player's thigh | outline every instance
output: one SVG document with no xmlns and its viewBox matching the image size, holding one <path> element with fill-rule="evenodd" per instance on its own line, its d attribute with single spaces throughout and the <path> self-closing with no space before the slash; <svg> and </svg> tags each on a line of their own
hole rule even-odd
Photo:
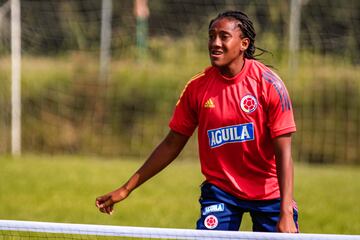
<svg viewBox="0 0 360 240">
<path fill-rule="evenodd" d="M 235 231 L 239 230 L 242 218 L 243 213 L 236 210 L 231 206 L 226 205 L 225 203 L 220 202 L 216 202 L 208 202 L 205 204 L 201 204 L 201 213 L 200 217 L 197 222 L 197 229 L 212 230 L 231 230 Z M 216 211 L 211 211 L 216 209 Z"/>
<path fill-rule="evenodd" d="M 251 218 L 253 223 L 253 231 L 262 232 L 275 232 L 277 231 L 276 226 L 279 220 L 280 216 L 280 199 L 278 202 L 276 201 L 269 202 L 268 206 L 264 207 L 264 205 L 263 205 L 257 209 L 254 209 L 250 211 Z M 298 211 L 296 205 L 294 205 L 293 209 L 294 213 L 293 216 L 295 225 L 299 230 L 298 225 Z"/>
<path fill-rule="evenodd" d="M 279 219 L 279 213 L 275 213 L 271 212 L 270 213 L 260 212 L 256 212 L 252 211 L 250 213 L 253 225 L 253 231 L 260 232 L 276 232 L 276 226 Z"/>
<path fill-rule="evenodd" d="M 201 212 L 200 217 L 197 222 L 197 229 L 232 230 L 239 230 L 242 218 L 243 212 L 233 204 L 233 200 L 231 195 L 227 196 L 225 194 L 222 190 L 210 184 L 202 185 L 201 192 L 201 196 L 199 202 L 201 206 Z"/>
</svg>

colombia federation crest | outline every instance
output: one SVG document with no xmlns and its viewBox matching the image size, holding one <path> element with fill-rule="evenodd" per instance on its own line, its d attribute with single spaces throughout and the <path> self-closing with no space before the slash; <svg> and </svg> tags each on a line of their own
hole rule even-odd
<svg viewBox="0 0 360 240">
<path fill-rule="evenodd" d="M 255 111 L 258 105 L 257 99 L 254 96 L 250 95 L 246 95 L 241 99 L 240 104 L 241 109 L 246 113 L 250 113 Z"/>
</svg>

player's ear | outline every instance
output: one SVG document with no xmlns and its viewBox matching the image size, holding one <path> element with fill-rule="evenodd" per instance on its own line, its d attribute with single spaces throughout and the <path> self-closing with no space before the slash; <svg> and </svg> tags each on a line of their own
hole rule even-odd
<svg viewBox="0 0 360 240">
<path fill-rule="evenodd" d="M 250 39 L 248 38 L 242 38 L 241 41 L 241 49 L 243 52 L 247 50 L 249 46 L 250 42 Z"/>
</svg>

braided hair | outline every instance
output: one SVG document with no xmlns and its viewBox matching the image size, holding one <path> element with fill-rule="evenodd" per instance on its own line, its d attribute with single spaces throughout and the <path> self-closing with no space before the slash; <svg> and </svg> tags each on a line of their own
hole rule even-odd
<svg viewBox="0 0 360 240">
<path fill-rule="evenodd" d="M 213 23 L 217 20 L 223 18 L 232 18 L 239 21 L 239 22 L 238 26 L 243 34 L 243 38 L 244 36 L 250 40 L 249 45 L 245 52 L 244 53 L 244 57 L 248 59 L 256 59 L 255 52 L 256 48 L 262 51 L 263 52 L 256 56 L 258 56 L 263 54 L 266 50 L 258 48 L 255 47 L 255 41 L 256 33 L 252 22 L 246 14 L 240 11 L 228 11 L 221 13 L 215 18 L 210 21 L 209 28 L 210 29 Z"/>
</svg>

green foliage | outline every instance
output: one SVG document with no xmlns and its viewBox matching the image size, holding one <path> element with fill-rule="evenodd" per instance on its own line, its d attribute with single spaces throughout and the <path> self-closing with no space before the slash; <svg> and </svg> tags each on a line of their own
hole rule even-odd
<svg viewBox="0 0 360 240">
<path fill-rule="evenodd" d="M 143 163 L 134 159 L 101 159 L 97 158 L 87 159 L 82 157 L 38 156 L 33 155 L 17 158 L 0 157 L 0 193 L 0 219 L 96 224 L 154 227 L 185 228 L 194 229 L 196 221 L 199 215 L 199 186 L 203 180 L 197 161 L 176 161 L 158 175 L 132 193 L 130 197 L 116 206 L 114 215 L 110 216 L 102 214 L 96 209 L 94 203 L 96 197 L 114 189 L 124 182 Z M 300 213 L 300 228 L 303 233 L 359 234 L 360 228 L 360 222 L 357 214 L 360 210 L 358 202 L 360 187 L 359 181 L 353 181 L 360 177 L 358 168 L 340 167 L 327 167 L 312 165 L 295 165 L 295 198 L 298 204 Z M 251 230 L 251 222 L 247 214 L 241 230 Z"/>
<path fill-rule="evenodd" d="M 211 3 L 205 1 L 195 2 L 178 0 L 176 1 L 148 1 L 150 16 L 148 20 L 149 30 L 149 38 L 155 38 L 165 35 L 180 39 L 191 35 L 194 39 L 206 33 L 209 20 L 215 17 L 220 12 L 232 9 L 242 10 L 247 13 L 254 23 L 257 35 L 257 43 L 269 37 L 276 39 L 270 51 L 283 51 L 288 39 L 290 6 L 289 1 L 273 0 L 274 1 L 252 0 L 231 1 L 233 0 L 218 1 Z M 54 55 L 73 50 L 88 51 L 98 50 L 100 42 L 99 32 L 101 31 L 101 1 L 96 0 L 76 1 L 35 1 L 23 0 L 20 5 L 28 11 L 22 11 L 22 46 L 23 52 L 39 55 Z M 322 53 L 328 53 L 347 54 L 354 63 L 359 63 L 359 39 L 357 30 L 360 1 L 322 0 L 303 1 L 301 12 L 301 49 Z M 125 54 L 136 45 L 136 19 L 133 13 L 133 0 L 123 0 L 121 1 L 113 1 L 112 14 L 112 52 L 116 55 Z M 0 53 L 8 53 L 10 48 L 9 16 L 6 17 L 0 27 Z M 6 0 L 0 0 L 0 7 L 4 4 Z"/>
<path fill-rule="evenodd" d="M 56 58 L 46 57 L 28 57 L 23 58 L 22 83 L 22 140 L 24 152 L 64 153 L 140 156 L 147 156 L 169 130 L 167 126 L 176 102 L 187 81 L 194 75 L 202 70 L 209 64 L 206 51 L 198 47 L 199 43 L 184 39 L 176 41 L 169 38 L 157 38 L 150 41 L 147 59 L 136 59 L 134 51 L 129 50 L 129 58 L 112 59 L 110 78 L 108 82 L 99 82 L 98 77 L 98 61 L 94 56 L 86 54 L 74 54 Z M 352 64 L 344 58 L 339 58 L 303 52 L 299 58 L 299 65 L 296 72 L 289 72 L 285 54 L 266 54 L 261 57 L 266 64 L 272 65 L 288 87 L 293 103 L 298 132 L 294 136 L 294 160 L 303 162 L 359 164 L 359 108 L 360 104 L 358 95 L 360 87 L 358 66 Z M 7 152 L 10 146 L 10 62 L 8 58 L 2 58 L 0 68 L 4 80 L 2 85 L 0 106 L 2 110 L 0 129 L 4 132 L 0 139 L 0 151 Z M 184 150 L 183 157 L 197 157 L 196 135 Z"/>
<path fill-rule="evenodd" d="M 303 53 L 299 60 L 300 64 L 296 74 L 291 75 L 283 74 L 283 79 L 287 80 L 287 85 L 290 90 L 293 103 L 298 130 L 295 136 L 294 146 L 296 150 L 296 159 L 300 161 L 304 161 L 320 163 L 355 163 L 359 164 L 359 129 L 358 125 L 359 121 L 360 100 L 358 96 L 360 91 L 360 87 L 358 66 L 349 64 L 346 60 L 340 60 L 332 56 L 321 56 L 307 53 Z"/>
</svg>

